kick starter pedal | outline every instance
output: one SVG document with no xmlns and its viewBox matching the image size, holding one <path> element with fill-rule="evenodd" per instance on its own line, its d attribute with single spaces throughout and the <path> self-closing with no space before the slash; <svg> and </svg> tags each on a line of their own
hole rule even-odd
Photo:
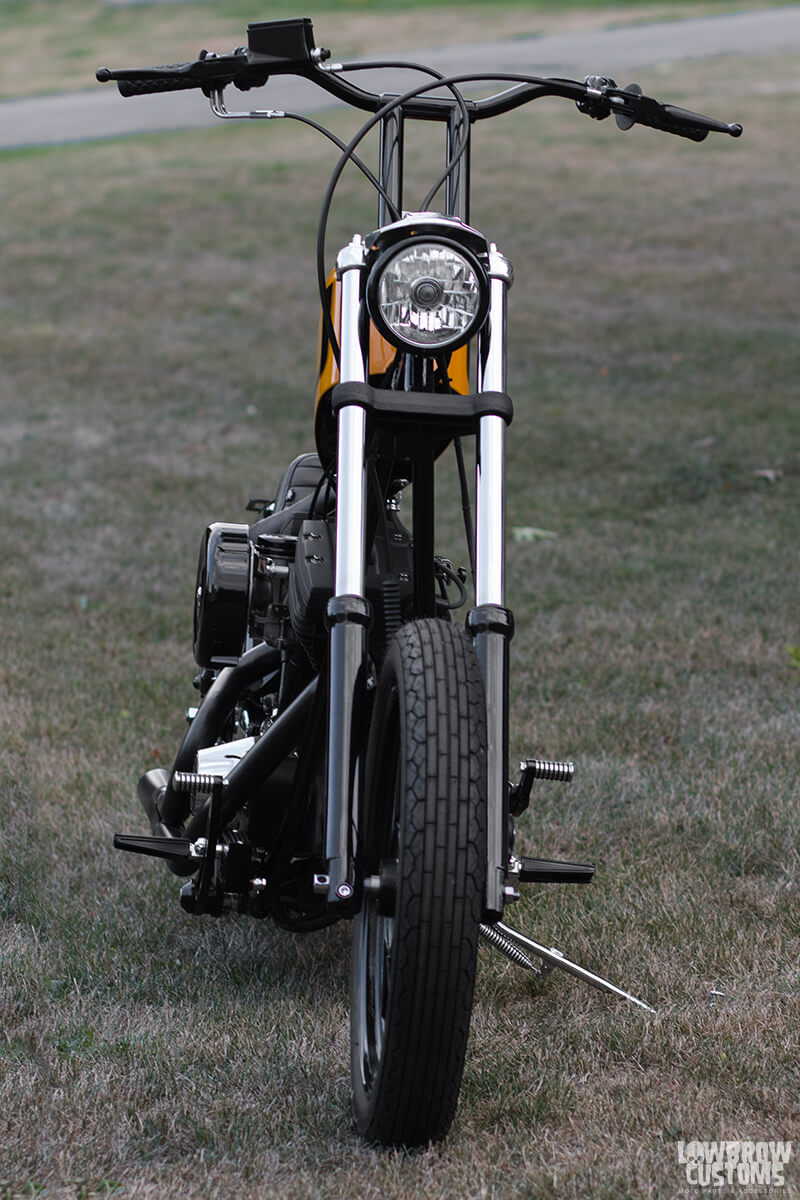
<svg viewBox="0 0 800 1200">
<path fill-rule="evenodd" d="M 574 763 L 533 758 L 520 761 L 520 776 L 518 782 L 510 786 L 510 811 L 515 816 L 520 814 L 528 807 L 533 780 L 547 780 L 570 783 L 574 775 Z"/>
</svg>

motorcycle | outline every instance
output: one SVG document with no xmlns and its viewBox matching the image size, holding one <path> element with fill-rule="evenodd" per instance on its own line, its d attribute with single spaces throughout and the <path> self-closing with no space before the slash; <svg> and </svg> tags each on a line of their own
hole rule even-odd
<svg viewBox="0 0 800 1200">
<path fill-rule="evenodd" d="M 528 805 L 536 779 L 570 781 L 574 764 L 529 757 L 509 783 L 509 649 L 514 627 L 504 588 L 504 463 L 513 406 L 506 388 L 506 311 L 513 273 L 509 259 L 469 221 L 471 126 L 546 96 L 564 97 L 596 121 L 613 115 L 623 131 L 637 123 L 700 142 L 712 131 L 738 137 L 743 129 L 650 98 L 634 83 L 622 89 L 608 77 L 591 76 L 582 82 L 504 72 L 446 77 L 420 64 L 331 62 L 328 50 L 316 47 L 309 18 L 250 23 L 247 46 L 223 55 L 202 51 L 195 62 L 147 69 L 98 70 L 98 81 L 115 80 L 124 97 L 199 88 L 220 119 L 299 119 L 332 139 L 341 152 L 323 200 L 316 246 L 321 313 L 314 423 L 315 448 L 289 464 L 272 499 L 250 500 L 253 523 L 213 522 L 202 535 L 194 600 L 193 649 L 199 698 L 171 771 L 149 770 L 137 788 L 152 830 L 148 836 L 115 835 L 116 848 L 163 859 L 182 883 L 179 903 L 189 914 L 245 913 L 300 933 L 351 920 L 351 1083 L 355 1124 L 366 1140 L 383 1145 L 417 1146 L 445 1137 L 454 1116 L 465 1059 L 480 936 L 525 969 L 543 975 L 554 966 L 649 1010 L 646 1003 L 504 923 L 504 913 L 526 883 L 590 882 L 595 867 L 515 854 L 515 821 Z M 223 89 L 249 90 L 286 73 L 298 76 L 370 116 L 347 145 L 311 118 L 279 110 L 228 111 Z M 348 164 L 355 164 L 378 194 L 377 226 L 341 248 L 331 272 L 326 265 L 326 225 L 337 185 Z M 435 465 L 449 452 L 455 454 L 469 563 L 459 568 L 436 551 L 434 496 Z M 414 120 L 444 125 L 444 165 L 416 211 L 404 208 L 405 127 Z M 348 78 L 364 68 L 403 68 L 424 78 L 398 95 L 375 94 Z M 364 137 L 378 126 L 379 160 L 375 172 L 356 154 Z M 474 502 L 464 451 L 465 438 L 475 438 Z M 464 89 L 501 83 L 501 92 L 471 100 Z M 410 494 L 410 527 L 400 512 Z"/>
</svg>

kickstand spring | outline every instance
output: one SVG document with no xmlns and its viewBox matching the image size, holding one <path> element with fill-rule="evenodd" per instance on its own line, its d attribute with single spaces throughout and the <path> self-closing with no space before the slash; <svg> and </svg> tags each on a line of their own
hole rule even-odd
<svg viewBox="0 0 800 1200">
<path fill-rule="evenodd" d="M 479 928 L 480 935 L 493 947 L 521 968 L 531 971 L 539 978 L 544 978 L 552 968 L 543 961 L 540 965 L 535 964 L 530 957 L 526 954 L 503 932 L 495 925 L 481 924 Z"/>
<path fill-rule="evenodd" d="M 542 960 L 542 968 L 548 970 L 556 967 L 580 979 L 598 989 L 625 999 L 651 1013 L 657 1012 L 650 1005 L 569 959 L 560 951 L 554 948 L 547 948 L 499 921 L 490 926 L 480 925 L 480 931 L 484 938 L 518 964 L 541 974 L 542 970 L 533 964 L 528 957 L 531 953 Z M 512 955 L 504 944 L 509 942 L 516 953 Z"/>
</svg>

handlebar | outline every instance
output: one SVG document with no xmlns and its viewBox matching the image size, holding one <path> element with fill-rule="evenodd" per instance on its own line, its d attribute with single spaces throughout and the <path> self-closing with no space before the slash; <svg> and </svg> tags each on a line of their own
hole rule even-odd
<svg viewBox="0 0 800 1200">
<path fill-rule="evenodd" d="M 202 51 L 196 62 L 140 69 L 111 70 L 102 67 L 95 73 L 99 82 L 116 81 L 121 95 L 125 97 L 197 88 L 210 97 L 232 84 L 242 91 L 264 85 L 272 75 L 291 74 L 305 77 L 347 104 L 376 114 L 386 102 L 386 97 L 367 91 L 344 78 L 342 65 L 322 66 L 330 56 L 329 51 L 314 46 L 312 24 L 307 17 L 256 23 L 248 25 L 248 47 L 240 47 L 227 56 Z M 740 137 L 743 126 L 721 122 L 645 96 L 635 83 L 621 90 L 613 79 L 591 75 L 583 82 L 564 79 L 500 73 L 457 76 L 439 82 L 444 85 L 505 79 L 518 85 L 479 101 L 465 100 L 471 122 L 495 116 L 545 95 L 571 98 L 581 111 L 600 121 L 613 114 L 620 129 L 629 129 L 636 123 L 701 142 L 712 131 Z M 409 99 L 403 109 L 409 117 L 430 120 L 449 120 L 455 98 L 418 94 Z"/>
</svg>

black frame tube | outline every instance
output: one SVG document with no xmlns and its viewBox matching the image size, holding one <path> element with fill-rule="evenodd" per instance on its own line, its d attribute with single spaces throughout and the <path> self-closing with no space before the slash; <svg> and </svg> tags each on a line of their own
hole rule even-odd
<svg viewBox="0 0 800 1200">
<path fill-rule="evenodd" d="M 189 794 L 175 792 L 172 786 L 171 778 L 175 771 L 194 771 L 196 755 L 199 749 L 214 744 L 221 734 L 224 725 L 243 690 L 280 668 L 280 651 L 267 644 L 262 644 L 245 653 L 236 665 L 222 669 L 208 691 L 178 750 L 167 787 L 159 805 L 159 817 L 167 826 L 181 826 L 189 815 Z"/>
<path fill-rule="evenodd" d="M 316 676 L 230 771 L 226 777 L 221 813 L 222 826 L 226 825 L 253 794 L 263 787 L 270 776 L 300 740 L 303 729 L 311 711 L 318 683 Z M 191 840 L 205 835 L 205 827 L 208 817 L 208 802 L 193 813 L 184 833 Z"/>
<path fill-rule="evenodd" d="M 412 519 L 413 541 L 414 597 L 415 615 L 421 617 L 436 617 L 436 597 L 434 567 L 434 516 L 435 496 L 434 473 L 434 448 L 430 441 L 420 439 L 412 464 Z"/>
<path fill-rule="evenodd" d="M 386 194 L 390 199 L 398 213 L 402 213 L 404 156 L 404 116 L 402 110 L 396 110 L 387 114 L 381 121 L 380 140 L 379 181 Z M 391 222 L 394 218 L 383 194 L 379 194 L 378 226 L 381 227 Z"/>
<path fill-rule="evenodd" d="M 446 214 L 460 218 L 465 224 L 469 224 L 470 216 L 470 161 L 471 139 L 463 128 L 463 121 L 459 109 L 454 105 L 451 110 L 448 120 L 446 142 L 446 161 L 449 163 L 454 160 L 460 140 L 464 137 L 468 138 L 464 154 L 454 165 L 453 170 L 448 173 L 446 181 Z"/>
</svg>

